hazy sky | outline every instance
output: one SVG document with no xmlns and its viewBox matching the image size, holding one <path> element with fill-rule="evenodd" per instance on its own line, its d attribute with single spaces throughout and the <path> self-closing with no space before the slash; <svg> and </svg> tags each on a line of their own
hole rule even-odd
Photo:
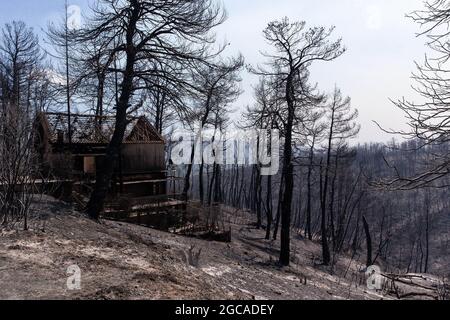
<svg viewBox="0 0 450 320">
<path fill-rule="evenodd" d="M 412 97 L 410 74 L 414 69 L 414 60 L 422 61 L 426 50 L 423 38 L 418 38 L 414 35 L 420 30 L 418 26 L 405 17 L 406 13 L 422 8 L 422 0 L 298 0 L 223 0 L 229 15 L 227 22 L 217 30 L 219 40 L 226 40 L 231 43 L 229 54 L 240 52 L 245 56 L 247 63 L 256 64 L 262 61 L 258 51 L 268 47 L 262 36 L 262 31 L 269 21 L 287 16 L 292 20 L 304 20 L 310 25 L 336 26 L 335 35 L 342 37 L 348 50 L 346 54 L 334 62 L 317 64 L 312 69 L 312 79 L 318 82 L 320 89 L 331 92 L 336 84 L 344 93 L 352 98 L 353 106 L 359 109 L 362 128 L 358 141 L 385 141 L 391 137 L 384 134 L 371 122 L 375 120 L 390 128 L 403 128 L 405 122 L 402 114 L 390 103 L 389 98 Z M 64 0 L 0 0 L 0 24 L 13 20 L 23 20 L 38 30 L 46 26 L 48 21 L 56 19 L 62 14 Z M 245 73 L 243 87 L 245 92 L 234 107 L 239 108 L 252 103 L 252 86 L 258 80 Z M 69 0 L 69 3 L 79 5 L 85 11 L 88 0 Z"/>
</svg>

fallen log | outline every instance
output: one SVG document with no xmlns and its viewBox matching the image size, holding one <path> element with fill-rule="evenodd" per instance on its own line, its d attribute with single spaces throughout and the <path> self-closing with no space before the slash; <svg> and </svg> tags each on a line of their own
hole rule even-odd
<svg viewBox="0 0 450 320">
<path fill-rule="evenodd" d="M 440 279 L 431 275 L 419 274 L 406 274 L 402 275 L 398 274 L 382 274 L 385 281 L 385 288 L 388 288 L 388 294 L 394 295 L 399 299 L 405 299 L 418 298 L 438 300 L 446 300 L 450 298 L 450 287 L 445 279 Z"/>
</svg>

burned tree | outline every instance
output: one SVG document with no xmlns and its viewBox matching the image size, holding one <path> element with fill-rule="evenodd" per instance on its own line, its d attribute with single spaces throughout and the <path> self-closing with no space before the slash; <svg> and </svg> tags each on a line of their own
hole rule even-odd
<svg viewBox="0 0 450 320">
<path fill-rule="evenodd" d="M 416 63 L 417 70 L 413 75 L 413 80 L 417 83 L 413 88 L 419 95 L 423 102 L 414 102 L 403 98 L 397 101 L 393 101 L 396 107 L 402 111 L 408 121 L 409 130 L 403 131 L 383 130 L 393 134 L 397 134 L 409 139 L 419 141 L 415 149 L 422 149 L 435 146 L 442 146 L 443 151 L 436 155 L 426 168 L 412 176 L 404 176 L 395 170 L 395 178 L 383 181 L 379 184 L 392 190 L 411 190 L 426 187 L 439 187 L 444 188 L 448 186 L 444 178 L 450 173 L 450 158 L 448 152 L 448 145 L 450 141 L 450 98 L 448 94 L 450 86 L 450 78 L 448 77 L 450 52 L 448 48 L 450 37 L 447 26 L 450 22 L 450 12 L 448 8 L 448 1 L 443 0 L 425 1 L 425 9 L 414 12 L 408 16 L 426 30 L 418 35 L 427 37 L 427 46 L 431 51 L 431 55 L 427 56 L 423 64 Z"/>
<path fill-rule="evenodd" d="M 266 78 L 263 76 L 259 83 L 254 89 L 254 93 L 256 104 L 252 107 L 248 107 L 244 116 L 246 123 L 246 127 L 265 130 L 270 134 L 270 129 L 274 129 L 274 124 L 277 118 L 274 108 L 274 97 Z M 262 207 L 265 205 L 266 219 L 266 239 L 269 240 L 273 219 L 273 208 L 271 191 L 272 185 L 272 175 L 267 175 L 267 195 L 265 200 L 265 204 L 262 195 L 262 184 L 261 165 L 258 158 L 257 164 L 253 165 L 251 186 L 253 190 L 251 193 L 253 201 L 251 201 L 253 211 L 256 211 L 257 219 L 257 228 L 259 229 L 262 224 Z M 258 136 L 257 141 L 256 153 L 260 155 L 260 139 Z M 267 146 L 268 150 L 272 150 L 270 144 Z"/>
<path fill-rule="evenodd" d="M 13 22 L 5 25 L 0 34 L 0 81 L 1 85 L 0 96 L 1 103 L 0 120 L 0 223 L 4 225 L 24 219 L 24 229 L 27 229 L 27 219 L 32 197 L 34 181 L 37 173 L 35 152 L 33 146 L 33 118 L 34 112 L 31 108 L 31 101 L 34 90 L 39 90 L 39 79 L 43 73 L 40 67 L 43 56 L 40 49 L 38 39 L 31 28 L 27 27 L 24 22 Z"/>
<path fill-rule="evenodd" d="M 177 88 L 179 92 L 170 92 L 180 108 L 184 107 L 182 92 L 192 89 L 187 72 L 194 64 L 207 63 L 214 56 L 209 47 L 215 40 L 209 31 L 224 21 L 225 16 L 221 7 L 208 0 L 185 1 L 181 0 L 161 1 L 123 0 L 100 0 L 96 6 L 84 27 L 76 32 L 75 41 L 79 46 L 97 39 L 103 43 L 114 44 L 105 49 L 106 61 L 117 61 L 117 66 L 108 66 L 108 72 L 118 72 L 120 85 L 117 104 L 115 110 L 115 127 L 103 164 L 97 174 L 95 187 L 88 205 L 88 213 L 94 219 L 98 219 L 103 207 L 108 191 L 114 166 L 118 160 L 120 148 L 127 125 L 127 115 L 141 107 L 143 102 L 138 93 L 156 83 L 154 79 L 163 79 Z"/>
<path fill-rule="evenodd" d="M 196 89 L 191 96 L 191 100 L 193 105 L 191 114 L 189 114 L 187 118 L 183 118 L 184 122 L 192 124 L 198 123 L 201 130 L 205 129 L 207 125 L 213 124 L 217 130 L 217 117 L 220 112 L 222 118 L 224 113 L 231 102 L 235 101 L 241 92 L 239 86 L 240 78 L 239 73 L 243 66 L 245 60 L 240 56 L 225 62 L 218 62 L 214 65 L 201 65 L 193 70 L 192 78 L 192 82 Z M 187 166 L 183 194 L 186 198 L 191 186 L 190 180 L 191 178 L 195 153 L 199 151 L 195 149 L 196 143 L 203 147 L 203 141 L 201 136 L 196 138 L 197 142 L 193 144 L 191 151 L 191 161 Z M 203 180 L 204 160 L 202 156 L 199 172 L 199 187 L 200 201 L 204 203 L 204 191 Z"/>
<path fill-rule="evenodd" d="M 72 123 L 71 119 L 72 107 L 71 101 L 74 89 L 74 84 L 71 80 L 71 71 L 75 64 L 74 60 L 71 53 L 72 53 L 74 42 L 74 31 L 69 24 L 68 4 L 66 0 L 64 8 L 64 14 L 59 24 L 49 24 L 46 33 L 48 41 L 56 52 L 52 56 L 61 62 L 60 69 L 61 67 L 60 73 L 64 75 L 57 92 L 61 100 L 65 102 L 68 119 L 68 133 L 67 133 L 69 142 L 71 142 L 72 136 Z"/>
<path fill-rule="evenodd" d="M 154 126 L 159 133 L 163 134 L 166 129 L 174 124 L 177 119 L 177 104 L 172 101 L 171 96 L 166 92 L 169 90 L 175 90 L 175 88 L 167 88 L 171 84 L 161 79 L 154 79 L 157 85 L 149 87 L 147 92 L 145 101 L 144 108 L 145 113 L 149 114 L 152 119 L 154 119 Z"/>
<path fill-rule="evenodd" d="M 327 107 L 328 111 L 328 123 L 326 161 L 323 176 L 324 174 L 323 188 L 321 196 L 321 230 L 322 244 L 323 264 L 328 266 L 331 257 L 327 238 L 328 234 L 327 221 L 327 202 L 329 190 L 330 175 L 332 156 L 334 150 L 336 153 L 336 161 L 338 161 L 338 148 L 349 139 L 353 138 L 359 133 L 360 127 L 355 121 L 358 115 L 358 111 L 351 108 L 351 102 L 350 98 L 344 98 L 339 90 L 336 88 Z M 330 219 L 332 226 L 332 232 L 334 235 L 334 218 L 332 215 Z M 330 214 L 332 214 L 333 203 L 330 202 L 331 207 Z M 333 201 L 333 193 L 330 200 Z M 334 192 L 334 188 L 331 189 L 332 193 Z M 337 170 L 337 165 L 334 169 Z"/>
<path fill-rule="evenodd" d="M 306 22 L 290 22 L 287 17 L 282 20 L 271 22 L 264 31 L 265 38 L 275 48 L 275 53 L 268 53 L 264 56 L 269 60 L 268 64 L 271 69 L 260 67 L 254 72 L 261 75 L 279 75 L 278 79 L 285 90 L 284 99 L 287 107 L 283 130 L 284 136 L 283 169 L 282 173 L 284 184 L 284 189 L 281 207 L 281 248 L 280 261 L 282 265 L 290 265 L 290 242 L 291 210 L 294 184 L 292 159 L 293 153 L 293 129 L 296 119 L 300 115 L 301 98 L 297 89 L 301 88 L 300 93 L 304 96 L 309 94 L 305 90 L 307 83 L 303 82 L 308 78 L 308 69 L 316 61 L 331 61 L 343 54 L 344 50 L 340 39 L 333 42 L 330 38 L 334 28 L 327 29 L 323 27 L 318 27 L 306 29 Z"/>
<path fill-rule="evenodd" d="M 305 133 L 306 144 L 309 148 L 307 171 L 307 200 L 306 217 L 305 236 L 307 236 L 309 240 L 313 240 L 312 225 L 312 202 L 313 182 L 312 180 L 315 167 L 317 167 L 315 161 L 316 156 L 317 148 L 323 140 L 325 136 L 326 132 L 326 123 L 321 122 L 323 115 L 322 110 L 313 112 L 310 118 L 307 122 L 303 123 L 302 127 Z"/>
<path fill-rule="evenodd" d="M 30 103 L 30 92 L 32 81 L 40 70 L 39 67 L 44 57 L 40 50 L 38 38 L 31 28 L 27 27 L 25 23 L 20 21 L 15 21 L 6 24 L 2 29 L 0 36 L 0 70 L 2 77 L 2 102 L 4 110 L 7 104 L 11 106 L 22 106 L 29 107 Z"/>
</svg>

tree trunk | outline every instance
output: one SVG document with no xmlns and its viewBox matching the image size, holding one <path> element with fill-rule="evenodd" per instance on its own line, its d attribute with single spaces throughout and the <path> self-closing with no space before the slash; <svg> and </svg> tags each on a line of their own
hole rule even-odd
<svg viewBox="0 0 450 320">
<path fill-rule="evenodd" d="M 286 100 L 288 107 L 288 115 L 287 124 L 285 130 L 285 138 L 283 166 L 284 186 L 285 184 L 283 195 L 281 209 L 281 238 L 280 261 L 281 265 L 286 266 L 290 265 L 290 236 L 291 214 L 294 182 L 293 179 L 292 150 L 292 134 L 295 112 L 293 94 L 293 74 L 288 76 L 286 88 Z"/>
<path fill-rule="evenodd" d="M 262 223 L 262 185 L 261 187 L 262 179 L 261 172 L 259 166 L 257 169 L 256 180 L 256 184 L 255 189 L 256 187 L 256 200 L 255 198 L 256 203 L 257 223 L 257 229 L 261 229 Z"/>
<path fill-rule="evenodd" d="M 222 198 L 221 183 L 221 166 L 218 164 L 216 164 L 216 174 L 214 192 L 214 202 L 217 203 L 222 203 L 223 197 Z"/>
<path fill-rule="evenodd" d="M 322 245 L 323 265 L 329 265 L 331 260 L 327 236 L 327 222 L 326 209 L 328 189 L 329 176 L 329 172 L 331 163 L 331 152 L 334 130 L 333 132 L 334 126 L 334 121 L 335 109 L 333 108 L 331 119 L 330 130 L 328 140 L 328 144 L 326 164 L 322 194 L 321 210 L 322 212 L 321 234 L 322 238 Z"/>
<path fill-rule="evenodd" d="M 132 10 L 128 27 L 127 34 L 126 66 L 121 87 L 121 93 L 117 107 L 114 133 L 106 151 L 106 155 L 98 169 L 94 190 L 91 195 L 87 208 L 87 212 L 92 219 L 98 220 L 104 208 L 105 200 L 109 191 L 111 179 L 114 171 L 114 167 L 118 160 L 127 124 L 127 111 L 133 92 L 134 68 L 136 53 L 133 43 L 133 39 L 136 28 L 136 24 L 139 18 L 139 6 L 134 6 Z"/>
<path fill-rule="evenodd" d="M 336 238 L 335 217 L 334 206 L 335 198 L 336 184 L 338 172 L 338 152 L 336 152 L 335 161 L 334 172 L 332 181 L 331 186 L 331 190 L 329 207 L 330 213 L 330 227 L 332 243 L 332 247 L 335 252 L 336 248 Z"/>
<path fill-rule="evenodd" d="M 273 240 L 277 240 L 278 233 L 279 229 L 279 225 L 281 220 L 281 208 L 282 198 L 284 183 L 284 178 L 282 174 L 281 176 L 280 186 L 279 190 L 278 199 L 277 212 L 277 216 L 276 218 L 274 232 L 273 236 Z"/>
<path fill-rule="evenodd" d="M 322 254 L 323 264 L 325 265 L 329 265 L 331 259 L 328 245 L 327 236 L 326 215 L 326 211 L 323 198 L 324 198 L 324 187 L 323 182 L 322 163 L 320 166 L 320 183 L 321 205 L 321 234 Z"/>
<path fill-rule="evenodd" d="M 191 186 L 190 179 L 192 174 L 193 164 L 195 156 L 195 141 L 191 149 L 191 155 L 190 162 L 187 166 L 187 168 L 184 180 L 184 186 L 182 194 L 182 196 L 186 202 L 188 199 L 188 194 Z"/>
<path fill-rule="evenodd" d="M 204 202 L 204 183 L 203 179 L 204 165 L 204 160 L 202 156 L 202 159 L 199 170 L 199 196 L 200 202 L 203 206 Z"/>
<path fill-rule="evenodd" d="M 425 254 L 425 263 L 424 272 L 427 273 L 428 273 L 429 265 L 429 244 L 430 220 L 430 203 L 429 194 L 427 194 L 426 207 L 427 205 L 426 212 L 426 219 L 425 234 L 426 240 L 425 238 L 426 243 Z"/>
<path fill-rule="evenodd" d="M 217 170 L 216 163 L 214 163 L 213 166 L 213 171 L 210 183 L 209 182 L 208 195 L 207 193 L 208 199 L 208 203 L 209 207 L 210 205 L 211 207 L 213 198 L 212 199 L 213 188 L 216 178 Z"/>
<path fill-rule="evenodd" d="M 312 175 L 314 156 L 314 142 L 313 144 L 310 151 L 309 162 L 307 178 L 307 204 L 306 229 L 305 233 L 309 240 L 312 241 L 313 237 L 312 236 L 311 228 L 312 202 L 312 193 L 311 195 L 312 189 Z"/>
<path fill-rule="evenodd" d="M 373 262 L 372 257 L 372 243 L 369 226 L 368 224 L 365 216 L 363 216 L 363 221 L 364 229 L 366 237 L 367 255 L 367 260 L 366 264 L 368 268 L 369 267 L 372 266 Z"/>
<path fill-rule="evenodd" d="M 267 224 L 266 229 L 266 240 L 270 240 L 271 229 L 273 220 L 272 203 L 272 177 L 270 174 L 267 178 L 267 189 L 266 208 L 267 206 L 266 213 Z"/>
<path fill-rule="evenodd" d="M 72 143 L 72 133 L 71 112 L 70 89 L 70 79 L 69 52 L 69 42 L 68 11 L 68 5 L 66 0 L 65 7 L 66 14 L 65 17 L 65 52 L 66 84 L 66 91 L 68 123 L 68 135 L 69 147 Z"/>
</svg>

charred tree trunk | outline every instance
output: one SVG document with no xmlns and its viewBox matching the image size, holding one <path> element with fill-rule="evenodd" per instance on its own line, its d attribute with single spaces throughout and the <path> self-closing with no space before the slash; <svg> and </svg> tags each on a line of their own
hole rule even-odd
<svg viewBox="0 0 450 320">
<path fill-rule="evenodd" d="M 326 163 L 323 188 L 322 193 L 321 209 L 322 217 L 321 229 L 322 243 L 322 247 L 323 265 L 329 265 L 331 259 L 327 236 L 327 217 L 326 213 L 327 209 L 326 207 L 327 203 L 328 188 L 330 165 L 331 167 L 331 153 L 333 137 L 334 131 L 333 132 L 334 127 L 335 113 L 334 107 L 331 116 L 330 130 L 328 140 L 328 145 Z"/>
<path fill-rule="evenodd" d="M 284 183 L 284 178 L 282 174 L 281 178 L 279 192 L 278 196 L 277 215 L 275 223 L 273 238 L 273 240 L 277 240 L 280 222 L 281 220 L 281 208 L 282 198 Z"/>
<path fill-rule="evenodd" d="M 245 175 L 245 166 L 242 166 L 241 171 L 241 176 L 240 189 L 238 193 L 237 200 L 238 198 L 238 207 L 243 208 L 244 208 L 242 200 L 242 196 L 245 192 L 245 179 L 244 181 Z M 239 171 L 239 168 L 238 169 Z"/>
<path fill-rule="evenodd" d="M 204 202 L 204 183 L 203 179 L 204 167 L 204 160 L 202 156 L 202 159 L 199 170 L 199 196 L 200 202 L 203 206 Z"/>
<path fill-rule="evenodd" d="M 336 152 L 335 159 L 334 171 L 331 186 L 330 201 L 329 205 L 330 217 L 330 226 L 331 232 L 332 246 L 333 250 L 336 250 L 336 237 L 335 216 L 335 210 L 334 212 L 335 204 L 336 183 L 338 174 L 338 152 Z"/>
<path fill-rule="evenodd" d="M 191 155 L 190 162 L 187 166 L 187 168 L 184 180 L 184 186 L 182 194 L 182 196 L 186 202 L 188 199 L 188 194 L 191 186 L 190 179 L 192 174 L 193 166 L 195 155 L 195 143 L 194 143 L 191 149 Z"/>
<path fill-rule="evenodd" d="M 126 37 L 127 44 L 126 55 L 126 66 L 121 87 L 121 93 L 117 107 L 114 132 L 111 140 L 107 148 L 106 155 L 102 164 L 99 168 L 96 179 L 95 187 L 87 207 L 88 214 L 93 219 L 98 220 L 104 208 L 105 200 L 108 194 L 109 188 L 115 165 L 118 161 L 121 147 L 127 125 L 127 111 L 133 92 L 133 82 L 135 74 L 134 69 L 136 54 L 136 48 L 134 47 L 133 40 L 140 11 L 139 6 L 135 5 L 132 9 Z"/>
<path fill-rule="evenodd" d="M 257 224 L 257 230 L 261 229 L 262 223 L 262 188 L 261 183 L 262 185 L 261 167 L 259 162 L 260 146 L 260 139 L 258 135 L 257 142 L 257 161 L 258 163 L 255 167 L 255 174 L 256 172 L 255 181 L 255 200 L 256 204 Z"/>
<path fill-rule="evenodd" d="M 363 216 L 363 221 L 364 229 L 366 237 L 367 255 L 367 260 L 366 264 L 368 268 L 369 267 L 372 266 L 373 262 L 372 257 L 372 241 L 371 237 L 370 230 L 368 223 L 365 216 Z"/>
<path fill-rule="evenodd" d="M 267 178 L 267 186 L 266 211 L 267 226 L 266 227 L 266 240 L 270 240 L 271 229 L 273 220 L 272 195 L 272 177 L 270 174 Z"/>
<path fill-rule="evenodd" d="M 260 229 L 262 225 L 262 188 L 261 184 L 262 182 L 262 178 L 260 168 L 258 168 L 257 171 L 257 175 L 256 188 L 257 192 L 256 193 L 256 201 L 257 221 L 257 229 Z"/>
<path fill-rule="evenodd" d="M 329 265 L 331 259 L 328 245 L 327 236 L 327 227 L 326 210 L 324 201 L 325 195 L 325 189 L 323 181 L 322 164 L 321 162 L 320 169 L 320 183 L 321 205 L 321 234 L 322 254 L 323 264 L 325 265 Z"/>
<path fill-rule="evenodd" d="M 430 225 L 430 196 L 427 190 L 425 205 L 426 205 L 426 211 L 425 232 L 425 246 L 426 244 L 425 253 L 425 263 L 424 272 L 428 274 L 429 264 L 429 259 L 430 243 L 429 239 Z"/>
<path fill-rule="evenodd" d="M 163 132 L 164 117 L 165 109 L 166 97 L 166 93 L 165 91 L 161 93 L 158 89 L 156 100 L 155 124 L 155 127 L 158 132 L 158 133 L 162 134 Z"/>
<path fill-rule="evenodd" d="M 70 76 L 69 53 L 69 28 L 68 24 L 69 20 L 68 13 L 68 4 L 66 0 L 65 5 L 65 9 L 66 13 L 65 18 L 65 24 L 64 28 L 65 32 L 65 55 L 66 89 L 67 108 L 68 122 L 68 137 L 69 145 L 73 144 L 72 143 L 72 132 L 71 113 L 71 109 L 70 80 Z M 133 63 L 134 65 L 134 60 Z"/>
<path fill-rule="evenodd" d="M 292 72 L 288 77 L 286 88 L 286 100 L 288 107 L 288 115 L 287 124 L 285 130 L 285 138 L 283 166 L 284 188 L 282 196 L 281 215 L 281 238 L 280 261 L 281 265 L 286 266 L 290 265 L 290 237 L 291 215 L 293 192 L 294 185 L 293 176 L 292 151 L 292 132 L 295 114 L 293 76 Z"/>
<path fill-rule="evenodd" d="M 97 128 L 100 133 L 101 129 L 104 111 L 103 109 L 104 101 L 104 92 L 105 80 L 106 74 L 100 71 L 99 70 L 98 77 L 97 100 L 96 111 L 97 121 L 96 121 L 98 128 Z"/>
<path fill-rule="evenodd" d="M 213 196 L 212 198 L 214 184 L 215 184 L 217 172 L 217 167 L 215 162 L 213 165 L 213 171 L 210 183 L 209 182 L 208 195 L 208 205 L 211 206 L 212 204 Z"/>
<path fill-rule="evenodd" d="M 216 174 L 214 190 L 214 202 L 217 203 L 222 203 L 223 199 L 222 195 L 221 184 L 222 177 L 221 166 L 218 164 L 216 164 Z"/>
<path fill-rule="evenodd" d="M 306 220 L 306 224 L 305 233 L 309 240 L 312 241 L 313 237 L 312 236 L 311 226 L 312 206 L 312 176 L 314 157 L 314 142 L 310 150 L 309 161 L 308 171 L 307 178 L 307 205 Z"/>
</svg>

